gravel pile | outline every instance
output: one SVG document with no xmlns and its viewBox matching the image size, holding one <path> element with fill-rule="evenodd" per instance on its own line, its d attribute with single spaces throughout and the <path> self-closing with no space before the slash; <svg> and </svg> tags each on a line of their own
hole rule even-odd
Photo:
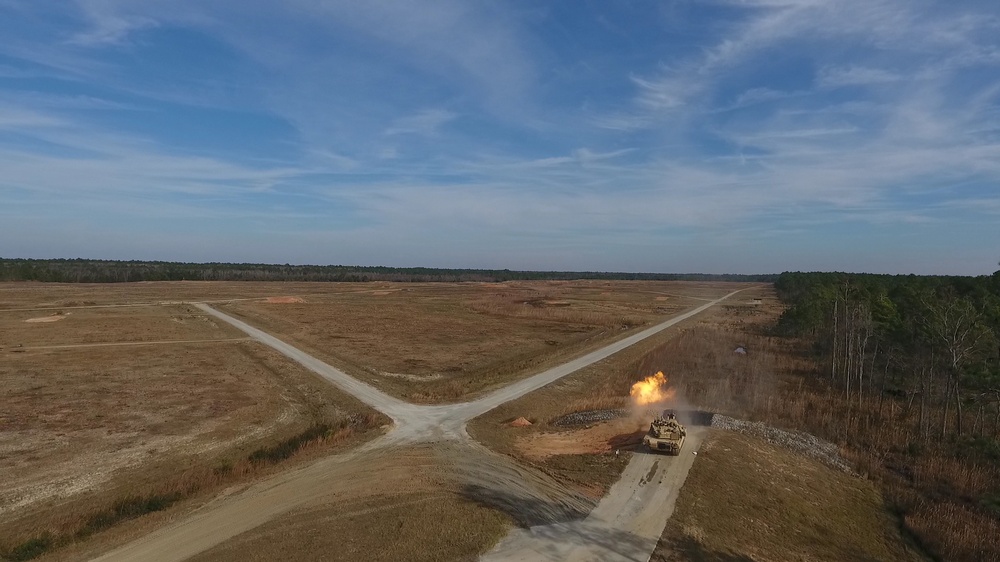
<svg viewBox="0 0 1000 562">
<path fill-rule="evenodd" d="M 580 412 L 576 412 L 562 417 L 553 422 L 553 425 L 564 427 L 569 426 L 583 425 L 625 417 L 629 415 L 628 409 L 606 409 L 604 410 L 595 410 Z"/>
<path fill-rule="evenodd" d="M 781 446 L 803 455 L 817 460 L 835 469 L 853 474 L 852 470 L 840 455 L 836 445 L 801 431 L 787 431 L 774 428 L 759 422 L 751 422 L 717 414 L 712 419 L 711 427 L 733 431 L 759 437 L 770 443 Z"/>
</svg>

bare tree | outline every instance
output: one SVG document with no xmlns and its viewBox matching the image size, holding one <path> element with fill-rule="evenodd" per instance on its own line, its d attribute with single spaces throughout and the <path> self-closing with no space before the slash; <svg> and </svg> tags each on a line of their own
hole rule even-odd
<svg viewBox="0 0 1000 562">
<path fill-rule="evenodd" d="M 956 421 L 956 430 L 959 435 L 963 434 L 962 417 L 962 377 L 964 368 L 979 355 L 985 343 L 989 340 L 990 332 L 983 322 L 982 314 L 968 299 L 960 297 L 949 291 L 932 302 L 923 302 L 926 313 L 924 320 L 924 326 L 934 345 L 940 348 L 944 357 L 947 377 L 945 392 L 945 415 L 947 415 L 949 401 L 954 398 Z M 942 419 L 942 432 L 946 421 Z"/>
</svg>

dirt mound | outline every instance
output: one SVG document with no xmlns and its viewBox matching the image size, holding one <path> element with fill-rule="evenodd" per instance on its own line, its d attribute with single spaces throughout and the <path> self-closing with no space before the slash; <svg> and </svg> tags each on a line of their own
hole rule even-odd
<svg viewBox="0 0 1000 562">
<path fill-rule="evenodd" d="M 60 313 L 47 316 L 27 319 L 23 322 L 30 323 L 48 323 L 63 320 L 69 315 Z"/>
<path fill-rule="evenodd" d="M 519 417 L 508 424 L 513 427 L 525 427 L 533 425 L 529 420 L 523 417 Z"/>
<path fill-rule="evenodd" d="M 564 454 L 598 454 L 610 452 L 619 449 L 627 449 L 641 442 L 646 429 L 636 426 L 635 420 L 620 419 L 610 422 L 602 423 L 585 429 L 537 434 L 523 437 L 514 445 L 528 458 L 535 460 L 542 460 L 553 455 Z"/>
<path fill-rule="evenodd" d="M 266 300 L 267 303 L 274 304 L 284 304 L 303 303 L 305 302 L 302 298 L 290 296 L 283 296 L 279 297 L 268 297 Z"/>
</svg>

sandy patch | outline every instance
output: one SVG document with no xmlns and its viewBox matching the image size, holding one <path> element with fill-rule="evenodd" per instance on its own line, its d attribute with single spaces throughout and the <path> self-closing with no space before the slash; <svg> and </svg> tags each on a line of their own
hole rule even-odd
<svg viewBox="0 0 1000 562">
<path fill-rule="evenodd" d="M 525 427 L 533 425 L 531 421 L 523 417 L 519 417 L 509 423 L 510 426 L 515 427 Z"/>
<path fill-rule="evenodd" d="M 27 323 L 47 323 L 59 321 L 63 320 L 70 314 L 68 313 L 64 314 L 58 313 L 52 315 L 46 316 L 27 319 L 24 321 Z"/>
<path fill-rule="evenodd" d="M 296 406 L 286 408 L 272 423 L 251 426 L 228 440 L 217 437 L 205 441 L 205 436 L 215 431 L 223 420 L 209 420 L 193 429 L 191 433 L 184 435 L 149 437 L 140 432 L 114 432 L 110 430 L 92 430 L 82 433 L 97 442 L 91 452 L 77 455 L 66 461 L 38 470 L 19 483 L 0 492 L 0 515 L 28 507 L 40 502 L 57 498 L 69 498 L 87 491 L 93 491 L 111 480 L 118 471 L 134 468 L 149 461 L 153 454 L 161 457 L 176 453 L 194 456 L 206 454 L 219 449 L 262 439 L 278 431 L 280 427 L 294 421 L 298 414 Z M 48 439 L 57 447 L 67 447 L 69 438 L 60 437 Z M 0 441 L 0 458 L 8 456 L 13 447 Z M 40 439 L 31 432 L 20 432 L 25 441 L 30 437 Z M 81 466 L 89 467 L 84 471 L 79 470 Z"/>
<path fill-rule="evenodd" d="M 627 449 L 639 444 L 646 430 L 637 420 L 619 419 L 572 431 L 538 433 L 523 437 L 515 442 L 515 446 L 526 458 L 539 461 L 553 455 L 562 454 L 600 454 L 619 449 Z"/>
<path fill-rule="evenodd" d="M 383 296 L 391 294 L 395 292 L 398 292 L 398 290 L 375 290 L 377 291 L 372 291 L 371 294 L 375 296 Z"/>
<path fill-rule="evenodd" d="M 283 296 L 279 297 L 267 297 L 265 302 L 272 304 L 286 304 L 301 303 L 305 303 L 304 299 L 298 297 L 288 296 Z"/>
<path fill-rule="evenodd" d="M 653 299 L 656 301 L 665 301 L 669 300 L 669 297 L 663 296 L 658 296 Z"/>
</svg>

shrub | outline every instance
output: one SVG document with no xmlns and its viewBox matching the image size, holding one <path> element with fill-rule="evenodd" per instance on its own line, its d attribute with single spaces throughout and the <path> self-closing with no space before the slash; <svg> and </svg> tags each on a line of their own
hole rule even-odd
<svg viewBox="0 0 1000 562">
<path fill-rule="evenodd" d="M 85 537 L 123 521 L 136 518 L 149 513 L 164 510 L 177 501 L 181 499 L 182 495 L 179 491 L 166 494 L 157 494 L 146 496 L 131 496 L 117 502 L 109 509 L 95 514 L 90 517 L 81 529 L 77 531 L 77 536 Z"/>
<path fill-rule="evenodd" d="M 40 556 L 55 544 L 50 534 L 45 534 L 38 537 L 28 540 L 12 549 L 3 556 L 13 562 L 27 561 Z"/>
</svg>

